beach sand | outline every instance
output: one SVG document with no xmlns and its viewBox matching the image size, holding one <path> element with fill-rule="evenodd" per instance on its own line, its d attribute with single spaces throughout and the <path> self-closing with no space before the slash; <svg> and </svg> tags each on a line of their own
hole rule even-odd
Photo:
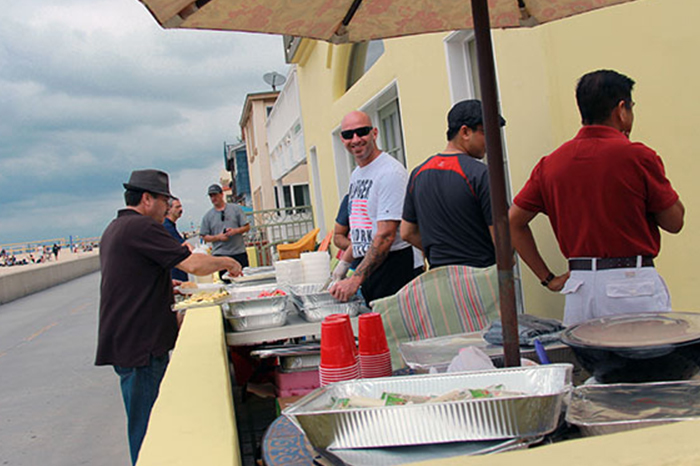
<svg viewBox="0 0 700 466">
<path fill-rule="evenodd" d="M 50 266 L 55 264 L 67 262 L 89 257 L 94 256 L 99 254 L 99 249 L 96 248 L 89 252 L 80 252 L 74 253 L 65 248 L 59 251 L 58 260 L 53 259 L 55 258 L 51 254 L 51 260 L 43 263 L 31 263 L 24 265 L 17 265 L 5 267 L 0 267 L 0 276 L 4 276 L 29 270 Z M 28 259 L 28 255 L 23 254 L 17 256 L 20 261 L 23 257 Z"/>
</svg>

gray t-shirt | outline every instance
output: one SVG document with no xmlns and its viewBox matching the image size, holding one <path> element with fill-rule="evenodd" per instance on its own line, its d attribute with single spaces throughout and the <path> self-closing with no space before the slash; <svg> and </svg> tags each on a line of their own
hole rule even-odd
<svg viewBox="0 0 700 466">
<path fill-rule="evenodd" d="M 210 209 L 203 217 L 200 228 L 200 236 L 222 234 L 225 228 L 229 228 L 234 229 L 239 228 L 249 223 L 240 206 L 233 204 L 226 204 L 224 211 L 218 211 L 214 208 Z M 233 236 L 227 241 L 220 242 L 218 241 L 212 242 L 212 255 L 219 256 L 229 256 L 244 253 L 245 247 L 243 235 L 239 234 Z"/>
</svg>

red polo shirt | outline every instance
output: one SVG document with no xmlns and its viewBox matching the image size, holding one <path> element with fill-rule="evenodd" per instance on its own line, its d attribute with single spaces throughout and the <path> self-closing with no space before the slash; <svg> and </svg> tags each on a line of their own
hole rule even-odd
<svg viewBox="0 0 700 466">
<path fill-rule="evenodd" d="M 548 215 L 564 257 L 625 257 L 639 255 L 657 256 L 660 248 L 660 233 L 652 215 L 671 207 L 679 198 L 666 176 L 661 158 L 651 149 L 640 143 L 633 143 L 623 134 L 611 127 L 591 125 L 582 127 L 574 139 L 564 144 L 551 154 L 542 158 L 533 170 L 529 180 L 514 200 L 515 204 L 526 210 Z"/>
</svg>

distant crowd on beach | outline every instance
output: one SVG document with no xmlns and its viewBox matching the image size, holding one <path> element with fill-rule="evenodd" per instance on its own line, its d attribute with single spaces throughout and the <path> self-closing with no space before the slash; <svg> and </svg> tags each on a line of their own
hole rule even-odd
<svg viewBox="0 0 700 466">
<path fill-rule="evenodd" d="M 46 263 L 52 261 L 58 261 L 60 251 L 64 248 L 55 242 L 53 245 L 37 245 L 35 248 L 27 250 L 27 252 L 20 254 L 4 249 L 0 250 L 0 267 L 7 267 L 11 266 Z M 77 243 L 70 246 L 65 246 L 71 253 L 88 252 L 92 251 L 97 247 L 97 243 L 86 242 L 84 243 Z"/>
</svg>

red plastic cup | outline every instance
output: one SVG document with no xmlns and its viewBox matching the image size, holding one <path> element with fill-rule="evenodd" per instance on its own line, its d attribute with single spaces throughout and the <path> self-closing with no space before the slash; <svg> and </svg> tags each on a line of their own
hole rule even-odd
<svg viewBox="0 0 700 466">
<path fill-rule="evenodd" d="M 347 324 L 346 328 L 350 338 L 353 342 L 353 346 L 355 354 L 358 355 L 358 350 L 356 345 L 352 327 L 350 323 L 350 318 L 348 314 L 331 314 L 326 316 L 324 320 L 339 320 L 344 322 Z"/>
<path fill-rule="evenodd" d="M 321 328 L 321 366 L 330 369 L 339 369 L 353 366 L 357 364 L 354 340 L 349 322 L 341 319 L 330 319 L 326 318 L 322 323 Z"/>
<path fill-rule="evenodd" d="M 359 353 L 361 357 L 365 355 L 378 355 L 389 351 L 381 315 L 377 313 L 367 313 L 359 316 Z"/>
</svg>

